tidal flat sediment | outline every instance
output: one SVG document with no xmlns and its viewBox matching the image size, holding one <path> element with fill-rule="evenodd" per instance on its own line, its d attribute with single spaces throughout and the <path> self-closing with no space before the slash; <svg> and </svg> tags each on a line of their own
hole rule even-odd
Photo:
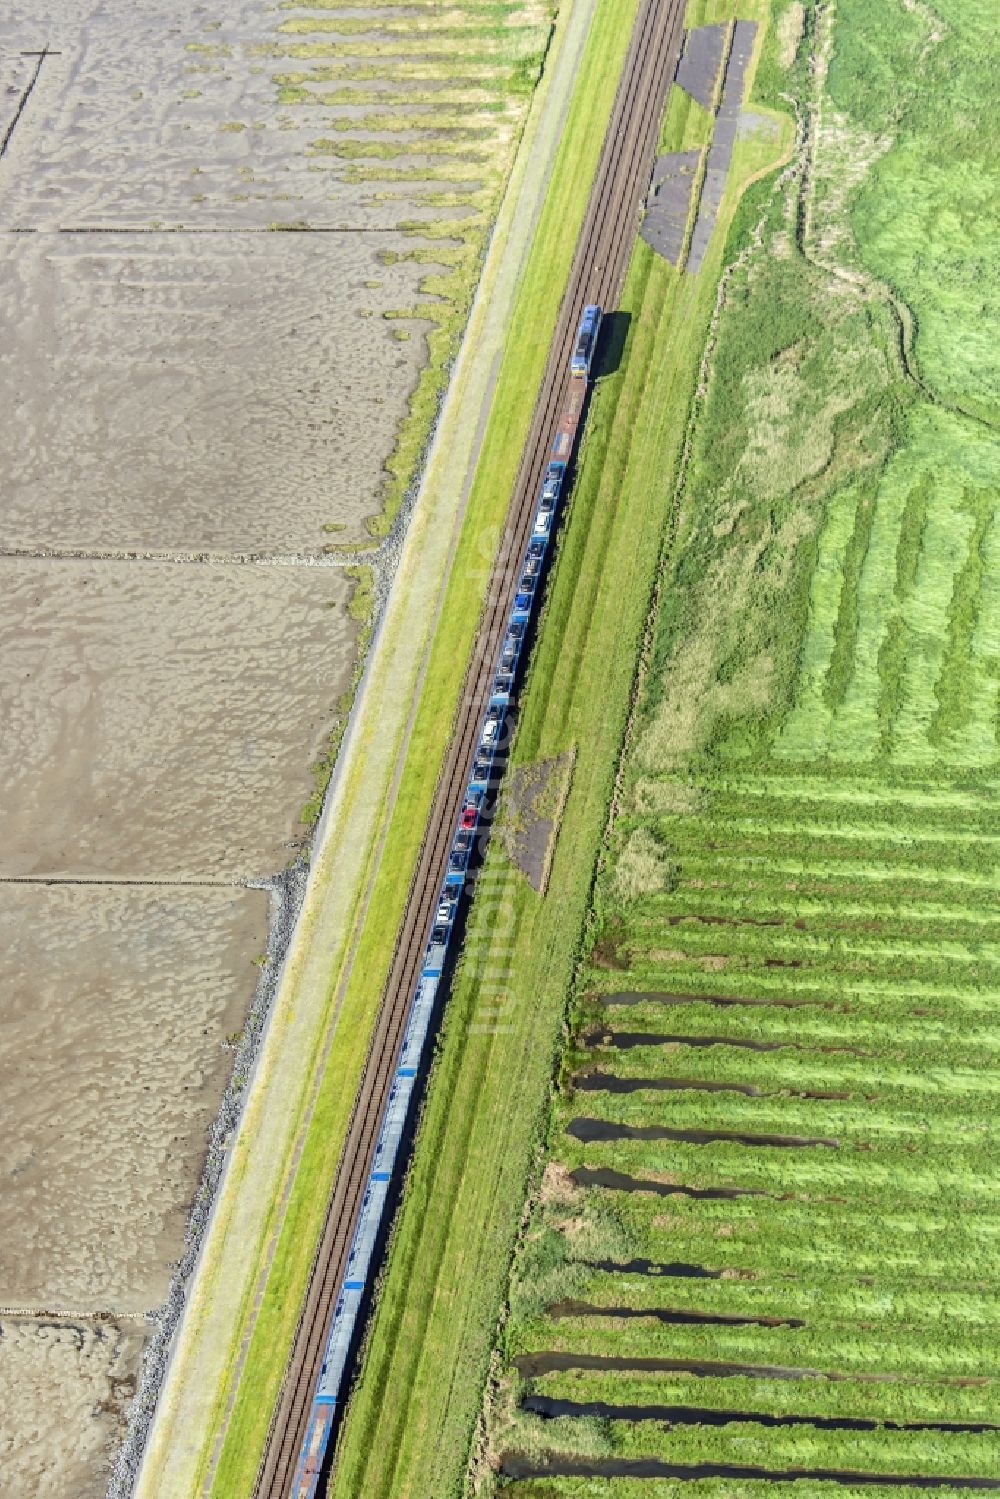
<svg viewBox="0 0 1000 1499">
<path fill-rule="evenodd" d="M 0 750 L 0 1082 L 0 1186 L 9 1209 L 0 1261 L 0 1392 L 4 1499 L 38 1494 L 77 1499 L 104 1491 L 138 1389 L 134 1456 L 176 1319 L 301 893 L 309 837 L 300 810 L 316 801 L 316 766 L 337 740 L 366 634 L 350 547 L 369 548 L 386 509 L 405 518 L 417 471 L 530 93 L 530 72 L 546 36 L 541 0 L 525 0 L 501 63 L 462 64 L 472 40 L 435 46 L 437 19 L 399 36 L 396 19 L 326 8 L 321 17 L 252 2 L 226 18 L 187 0 L 165 12 L 145 0 L 58 0 L 46 13 L 19 0 L 7 11 L 0 81 L 0 395 L 8 418 L 0 474 L 0 707 L 7 727 Z M 375 603 L 383 601 L 399 541 L 397 526 L 375 560 Z"/>
<path fill-rule="evenodd" d="M 369 549 L 375 610 L 384 602 L 420 466 L 546 40 L 549 6 L 533 0 L 502 20 L 502 45 L 428 6 L 417 27 L 390 13 L 248 4 L 224 17 L 191 0 L 163 9 L 147 0 L 59 0 L 44 13 L 19 0 L 6 9 L 0 77 L 0 395 L 8 418 L 0 471 L 0 709 L 6 727 L 0 749 L 0 1185 L 8 1210 L 0 1256 L 0 1442 L 4 1499 L 74 1498 L 127 1487 L 249 1076 L 305 880 L 311 811 L 357 677 L 367 625 L 351 547 Z"/>
</svg>

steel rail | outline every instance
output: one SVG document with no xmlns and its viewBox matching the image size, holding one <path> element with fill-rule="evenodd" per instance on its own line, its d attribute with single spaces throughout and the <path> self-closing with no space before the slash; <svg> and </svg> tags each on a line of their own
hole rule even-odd
<svg viewBox="0 0 1000 1499">
<path fill-rule="evenodd" d="M 589 301 L 613 309 L 622 285 L 652 167 L 660 118 L 679 52 L 684 0 L 644 0 L 634 28 L 518 472 L 505 531 L 496 560 L 449 747 L 421 847 L 341 1155 L 331 1187 L 323 1229 L 255 1489 L 256 1499 L 288 1499 L 322 1361 L 327 1337 L 392 1080 L 412 995 L 420 976 L 426 946 L 491 687 L 496 658 L 506 629 L 554 428 L 569 386 L 569 355 L 580 309 Z"/>
</svg>

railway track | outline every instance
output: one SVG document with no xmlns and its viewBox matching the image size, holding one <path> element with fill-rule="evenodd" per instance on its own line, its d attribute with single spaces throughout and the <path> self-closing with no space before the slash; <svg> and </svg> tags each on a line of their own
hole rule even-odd
<svg viewBox="0 0 1000 1499">
<path fill-rule="evenodd" d="M 506 629 L 556 422 L 568 393 L 570 352 L 580 310 L 588 302 L 614 309 L 622 287 L 653 162 L 661 113 L 679 56 L 685 0 L 642 0 L 632 35 L 526 444 L 446 759 L 423 840 L 346 1137 L 328 1201 L 323 1232 L 255 1489 L 256 1499 L 288 1499 L 322 1361 L 327 1334 L 340 1287 L 413 994 L 419 974 L 492 684 L 495 661 Z"/>
</svg>

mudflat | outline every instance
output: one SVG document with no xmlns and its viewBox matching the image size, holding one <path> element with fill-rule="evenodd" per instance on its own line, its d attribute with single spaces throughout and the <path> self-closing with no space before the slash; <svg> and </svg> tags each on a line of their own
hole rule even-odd
<svg viewBox="0 0 1000 1499">
<path fill-rule="evenodd" d="M 0 403 L 7 414 L 0 546 L 7 551 L 114 554 L 155 552 L 320 556 L 328 543 L 363 540 L 365 518 L 374 513 L 382 469 L 426 349 L 423 337 L 395 338 L 398 329 L 421 333 L 417 320 L 386 322 L 383 312 L 419 302 L 418 281 L 427 269 L 405 260 L 386 267 L 378 258 L 386 237 L 370 234 L 94 233 L 41 233 L 0 239 L 0 324 L 3 328 Z"/>
<path fill-rule="evenodd" d="M 0 1243 L 2 1306 L 141 1314 L 165 1300 L 172 1264 L 181 1256 L 189 1196 L 202 1168 L 206 1136 L 232 1065 L 231 1039 L 239 1030 L 256 975 L 253 957 L 266 943 L 268 895 L 262 890 L 129 885 L 0 885 L 0 991 L 3 995 L 4 1044 L 0 1052 L 0 1139 L 3 1143 L 5 1230 Z"/>
<path fill-rule="evenodd" d="M 70 1494 L 73 1499 L 98 1499 L 106 1488 L 106 1469 L 124 1429 L 128 1404 L 135 1390 L 144 1336 L 140 1324 L 103 1319 L 98 1321 L 61 1317 L 30 1319 L 0 1315 L 0 1469 L 3 1475 L 3 1499 L 37 1499 L 41 1496 Z"/>
<path fill-rule="evenodd" d="M 234 1115 L 233 1038 L 256 1034 L 293 905 L 274 896 L 307 837 L 301 815 L 357 674 L 361 625 L 346 543 L 367 542 L 391 482 L 401 492 L 424 437 L 399 434 L 429 360 L 442 370 L 441 324 L 467 289 L 525 98 L 499 92 L 516 57 L 491 57 L 430 10 L 414 25 L 395 8 L 302 10 L 251 0 L 217 14 L 197 0 L 161 6 L 149 0 L 15 0 L 5 8 L 0 87 L 0 401 L 6 416 L 0 475 L 0 1184 L 6 1210 L 0 1256 L 0 1306 L 17 1311 L 0 1335 L 0 1485 L 5 1495 L 81 1499 L 102 1492 L 138 1377 L 148 1409 L 180 1296 L 174 1267 L 192 1261 L 208 1195 L 199 1183 Z M 169 1309 L 156 1345 L 143 1315 Z M 408 458 L 389 473 L 398 439 Z"/>
<path fill-rule="evenodd" d="M 351 99 L 336 98 L 336 109 L 294 111 L 276 93 L 274 81 L 306 60 L 328 55 L 327 80 L 350 86 L 355 73 L 370 94 L 401 55 L 419 83 L 421 54 L 434 46 L 411 32 L 372 40 L 350 31 L 313 37 L 286 30 L 301 24 L 301 11 L 254 0 L 215 9 L 196 0 L 179 0 L 166 7 L 143 0 L 55 0 L 41 12 L 33 0 L 14 0 L 4 13 L 4 83 L 31 92 L 4 161 L 3 223 L 22 231 L 77 231 L 109 226 L 142 230 L 187 227 L 235 232 L 283 226 L 336 229 L 394 228 L 415 209 L 429 221 L 453 215 L 454 209 L 422 202 L 422 190 L 443 162 L 438 152 L 392 198 L 361 189 L 343 162 L 318 146 L 335 120 L 351 113 Z M 321 18 L 358 26 L 357 7 L 329 7 Z M 371 115 L 370 99 L 361 94 L 358 113 Z M 5 110 L 20 97 L 6 92 Z"/>
<path fill-rule="evenodd" d="M 75 879 L 242 879 L 279 870 L 293 858 L 303 835 L 299 812 L 312 790 L 311 770 L 351 676 L 357 628 L 346 611 L 353 584 L 342 570 L 325 567 L 249 566 L 0 557 L 0 710 L 6 728 L 0 742 L 0 876 Z"/>
</svg>

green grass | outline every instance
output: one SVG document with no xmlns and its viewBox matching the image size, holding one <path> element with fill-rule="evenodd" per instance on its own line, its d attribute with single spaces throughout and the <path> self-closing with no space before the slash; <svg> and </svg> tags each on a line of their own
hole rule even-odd
<svg viewBox="0 0 1000 1499">
<path fill-rule="evenodd" d="M 937 748 L 947 750 L 952 739 L 970 726 L 974 711 L 975 689 L 975 645 L 989 564 L 986 545 L 994 520 L 994 496 L 987 492 L 965 491 L 960 511 L 967 512 L 972 524 L 965 541 L 966 553 L 956 574 L 948 611 L 947 636 L 940 673 L 934 689 L 939 705 L 928 727 L 928 741 Z M 984 756 L 991 759 L 995 737 L 990 733 L 983 741 Z M 995 677 L 995 661 L 990 661 L 990 676 Z"/>
<path fill-rule="evenodd" d="M 1000 447 L 993 277 L 981 206 L 999 187 L 985 40 L 989 7 L 952 3 L 904 10 L 887 0 L 843 0 L 806 26 L 821 67 L 801 56 L 784 78 L 765 48 L 763 85 L 809 97 L 832 57 L 808 185 L 771 204 L 760 250 L 730 282 L 707 386 L 696 407 L 691 450 L 623 774 L 623 793 L 593 897 L 590 933 L 548 1128 L 544 1190 L 533 1198 L 513 1277 L 487 1439 L 492 1459 L 517 1451 L 543 1460 L 628 1458 L 956 1477 L 1000 1472 L 1000 1433 L 935 1429 L 935 1422 L 1000 1422 L 996 1095 L 1000 945 L 996 928 L 1000 694 Z M 520 1408 L 528 1392 L 568 1400 L 738 1412 L 725 1424 L 570 1415 L 546 1422 Z M 638 1482 L 559 1478 L 500 1486 L 510 1495 L 631 1495 Z M 522 1377 L 514 1360 L 542 1349 L 565 1353 L 570 1369 Z M 820 1422 L 844 1416 L 875 1422 L 873 1431 L 832 1431 Z M 574 1357 L 622 1358 L 623 1369 L 572 1368 Z M 899 357 L 898 328 L 913 325 L 909 363 Z M 753 1419 L 770 1414 L 801 1418 L 780 1428 Z M 725 1493 L 754 1493 L 754 1484 L 725 1480 Z M 630 1261 L 651 1261 L 660 1274 L 630 1272 Z"/>
<path fill-rule="evenodd" d="M 683 278 L 639 245 L 620 306 L 632 316 L 621 370 L 600 380 L 589 415 L 573 497 L 519 720 L 513 764 L 527 765 L 576 747 L 576 761 L 546 897 L 538 897 L 495 844 L 488 857 L 448 1009 L 413 1166 L 359 1387 L 352 1401 L 332 1488 L 336 1496 L 461 1493 L 523 1195 L 542 1134 L 566 993 L 582 935 L 595 855 L 607 814 L 617 754 L 628 713 L 632 666 L 639 652 L 686 416 L 723 250 L 721 230 L 709 266 L 700 278 Z M 737 149 L 737 181 L 762 167 L 777 148 L 747 141 Z M 734 185 L 725 209 L 731 214 L 738 194 Z"/>
<path fill-rule="evenodd" d="M 931 13 L 849 0 L 840 7 L 837 54 L 830 77 L 832 102 L 866 128 L 881 128 L 886 118 L 898 121 L 895 145 L 873 170 L 854 208 L 855 229 L 865 263 L 898 291 L 913 311 L 918 329 L 916 352 L 921 373 L 939 399 L 995 423 L 1000 411 L 1000 355 L 993 332 L 1000 317 L 1000 268 L 996 240 L 988 228 L 999 190 L 996 147 L 1000 138 L 993 105 L 988 43 L 995 30 L 995 12 L 988 0 L 950 0 L 937 6 L 939 39 L 932 40 Z"/>
<path fill-rule="evenodd" d="M 488 581 L 492 554 L 503 521 L 568 272 L 618 75 L 610 62 L 623 57 L 628 34 L 620 29 L 621 9 L 608 3 L 598 12 L 536 237 L 519 295 L 514 325 L 534 329 L 534 339 L 512 341 L 501 364 L 492 410 L 404 768 L 386 846 L 382 849 L 360 945 L 354 958 L 328 1063 L 299 1165 L 227 1432 L 212 1492 L 226 1497 L 250 1491 L 294 1328 L 319 1231 L 330 1162 L 345 1135 L 349 1113 L 447 739 L 462 675 L 454 664 L 469 654 Z M 342 953 L 331 966 L 330 1005 L 339 981 Z M 243 1322 L 250 1316 L 249 1299 L 243 1309 Z M 234 1357 L 243 1327 L 234 1335 Z"/>
<path fill-rule="evenodd" d="M 960 1478 L 972 1468 L 979 1473 L 995 1473 L 1000 1452 L 997 1434 L 897 1433 L 884 1429 L 874 1432 L 829 1432 L 807 1427 L 793 1428 L 791 1435 L 746 1422 L 737 1427 L 685 1426 L 620 1421 L 612 1423 L 579 1417 L 546 1421 L 521 1415 L 510 1434 L 521 1452 L 546 1454 L 553 1446 L 561 1453 L 601 1458 L 628 1458 L 657 1457 L 665 1463 L 693 1464 L 712 1462 L 770 1469 L 795 1468 L 879 1472 L 918 1476 L 928 1472 Z"/>
<path fill-rule="evenodd" d="M 658 148 L 660 152 L 699 149 L 710 144 L 712 128 L 712 113 L 679 87 L 670 91 L 662 123 Z"/>
</svg>

